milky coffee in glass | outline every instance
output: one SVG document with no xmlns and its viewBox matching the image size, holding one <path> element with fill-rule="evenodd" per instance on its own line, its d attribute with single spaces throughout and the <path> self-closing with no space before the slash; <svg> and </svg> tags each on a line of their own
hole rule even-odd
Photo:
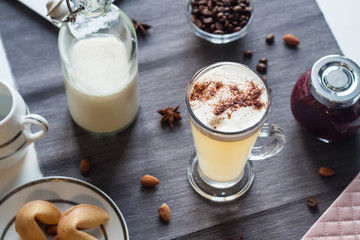
<svg viewBox="0 0 360 240">
<path fill-rule="evenodd" d="M 237 63 L 225 62 L 221 62 L 202 69 L 194 76 L 187 89 L 186 96 L 186 103 L 196 151 L 195 159 L 198 163 L 198 173 L 201 179 L 207 184 L 212 187 L 222 189 L 230 188 L 237 184 L 242 178 L 244 174 L 244 170 L 255 143 L 263 126 L 271 104 L 271 98 L 269 89 L 264 81 L 253 71 L 246 66 Z"/>
</svg>

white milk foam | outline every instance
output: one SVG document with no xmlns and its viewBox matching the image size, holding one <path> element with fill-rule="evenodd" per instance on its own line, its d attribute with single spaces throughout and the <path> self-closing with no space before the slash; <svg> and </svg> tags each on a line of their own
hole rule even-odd
<svg viewBox="0 0 360 240">
<path fill-rule="evenodd" d="M 210 95 L 211 91 L 203 91 L 207 98 L 190 100 L 190 105 L 192 110 L 195 115 L 201 122 L 209 127 L 219 131 L 228 132 L 237 132 L 249 128 L 261 120 L 266 112 L 268 101 L 268 94 L 264 84 L 260 78 L 254 73 L 247 69 L 240 66 L 228 65 L 224 65 L 212 69 L 197 78 L 193 84 L 210 84 L 208 88 L 211 89 L 215 89 L 217 84 L 221 83 L 222 87 L 215 92 L 217 93 Z M 246 92 L 251 85 L 252 81 L 256 87 L 262 90 L 259 99 L 265 105 L 259 109 L 256 109 L 252 106 L 239 107 L 235 109 L 228 108 L 222 113 L 218 115 L 215 114 L 217 107 L 223 101 L 227 101 L 234 98 L 233 92 L 229 89 L 234 86 L 237 86 L 240 91 Z"/>
</svg>

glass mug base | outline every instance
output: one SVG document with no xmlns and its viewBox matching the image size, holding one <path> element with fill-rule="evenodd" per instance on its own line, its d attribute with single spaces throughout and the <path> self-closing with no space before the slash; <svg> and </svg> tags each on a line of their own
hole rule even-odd
<svg viewBox="0 0 360 240">
<path fill-rule="evenodd" d="M 219 182 L 212 180 L 205 176 L 205 175 L 199 166 L 198 169 L 198 173 L 201 178 L 204 182 L 212 187 L 219 189 L 226 189 L 232 187 L 238 183 L 242 178 L 244 174 L 244 171 L 242 171 L 240 175 L 238 177 L 231 181 L 227 182 Z"/>
<path fill-rule="evenodd" d="M 230 182 L 226 183 L 216 182 L 209 179 L 202 174 L 199 168 L 198 159 L 195 152 L 190 159 L 187 171 L 188 179 L 191 185 L 196 192 L 202 196 L 210 200 L 217 202 L 225 202 L 233 200 L 241 196 L 248 191 L 252 184 L 254 179 L 254 170 L 253 165 L 251 161 L 247 161 L 245 167 L 241 176 L 234 180 Z"/>
</svg>

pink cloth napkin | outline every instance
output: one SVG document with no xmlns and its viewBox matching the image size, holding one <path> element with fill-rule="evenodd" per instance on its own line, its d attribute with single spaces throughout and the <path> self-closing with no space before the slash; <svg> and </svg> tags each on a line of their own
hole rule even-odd
<svg viewBox="0 0 360 240">
<path fill-rule="evenodd" d="M 355 178 L 332 204 L 315 223 L 304 236 L 301 240 L 360 240 L 360 172 Z"/>
</svg>

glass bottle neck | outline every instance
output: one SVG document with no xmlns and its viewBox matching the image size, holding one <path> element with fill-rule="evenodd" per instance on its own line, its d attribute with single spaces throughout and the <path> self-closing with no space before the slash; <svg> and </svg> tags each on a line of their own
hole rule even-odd
<svg viewBox="0 0 360 240">
<path fill-rule="evenodd" d="M 75 0 L 75 2 L 76 6 L 80 7 L 81 6 L 85 8 L 81 11 L 83 15 L 88 16 L 94 16 L 94 17 L 103 15 L 109 11 L 111 6 L 112 2 L 111 0 Z"/>
<path fill-rule="evenodd" d="M 92 36 L 92 35 L 106 33 L 111 28 L 115 25 L 119 24 L 119 12 L 114 10 L 115 6 L 113 5 L 111 0 L 75 0 L 78 7 L 83 7 L 83 10 L 79 12 L 76 17 L 76 22 L 68 24 L 70 31 L 76 39 L 81 39 Z"/>
</svg>

